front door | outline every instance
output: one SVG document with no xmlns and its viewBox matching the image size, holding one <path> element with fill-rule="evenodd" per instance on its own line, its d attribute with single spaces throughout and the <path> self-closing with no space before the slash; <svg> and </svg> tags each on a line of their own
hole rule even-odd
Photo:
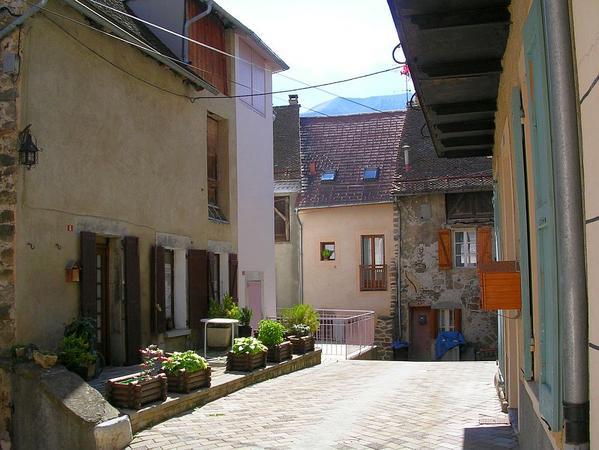
<svg viewBox="0 0 599 450">
<path fill-rule="evenodd" d="M 247 281 L 246 287 L 247 297 L 247 302 L 248 306 L 253 312 L 251 326 L 253 329 L 257 329 L 259 323 L 262 318 L 262 281 Z"/>
<path fill-rule="evenodd" d="M 110 318 L 108 291 L 108 244 L 106 239 L 98 239 L 96 243 L 96 304 L 97 350 L 101 352 L 104 357 L 107 364 L 110 362 Z"/>
<path fill-rule="evenodd" d="M 431 361 L 432 331 L 436 325 L 433 311 L 428 307 L 410 307 L 410 334 L 409 359 L 415 361 Z"/>
</svg>

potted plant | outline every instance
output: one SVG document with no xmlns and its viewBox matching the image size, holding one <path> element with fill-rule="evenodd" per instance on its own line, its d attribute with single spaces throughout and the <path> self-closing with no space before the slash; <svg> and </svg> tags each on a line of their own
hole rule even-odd
<svg viewBox="0 0 599 450">
<path fill-rule="evenodd" d="M 245 307 L 240 309 L 240 315 L 238 331 L 239 333 L 239 337 L 252 337 L 252 329 L 250 325 L 251 320 L 253 315 L 253 311 L 249 308 Z"/>
<path fill-rule="evenodd" d="M 292 345 L 292 352 L 295 354 L 304 354 L 315 349 L 315 341 L 314 337 L 311 332 L 310 327 L 304 324 L 294 324 L 289 331 L 291 335 L 288 338 Z"/>
<path fill-rule="evenodd" d="M 292 331 L 294 325 L 304 325 L 309 327 L 311 335 L 315 335 L 320 325 L 320 318 L 318 314 L 311 305 L 305 304 L 299 304 L 282 311 L 282 321 L 289 331 Z"/>
<path fill-rule="evenodd" d="M 167 377 L 168 387 L 168 391 L 188 393 L 192 390 L 201 387 L 210 387 L 211 381 L 211 369 L 206 360 L 192 350 L 182 352 L 175 352 L 162 362 L 162 368 Z"/>
<path fill-rule="evenodd" d="M 79 336 L 75 334 L 71 334 L 64 337 L 59 344 L 58 357 L 60 361 L 67 369 L 76 373 L 82 377 L 85 381 L 92 379 L 95 373 L 97 355 L 92 350 L 88 341 L 83 336 Z"/>
<path fill-rule="evenodd" d="M 231 295 L 226 294 L 223 298 L 221 303 L 211 298 L 209 306 L 209 318 L 222 318 L 235 319 L 239 320 L 241 317 L 241 312 Z M 231 325 L 223 325 L 213 324 L 208 327 L 207 336 L 207 346 L 213 348 L 227 348 L 231 343 L 231 333 L 230 329 Z"/>
<path fill-rule="evenodd" d="M 33 361 L 40 366 L 45 369 L 53 367 L 56 363 L 58 359 L 58 355 L 54 354 L 55 353 L 45 351 L 35 350 L 33 353 Z"/>
<path fill-rule="evenodd" d="M 257 368 L 264 367 L 266 366 L 267 347 L 257 339 L 253 337 L 245 337 L 243 338 L 236 338 L 231 351 L 227 354 L 227 370 L 230 371 L 234 370 L 243 371 L 251 371 Z"/>
<path fill-rule="evenodd" d="M 158 400 L 166 400 L 168 387 L 166 374 L 160 372 L 162 363 L 166 359 L 162 350 L 155 345 L 151 345 L 144 349 L 140 350 L 143 362 L 141 365 L 143 371 L 138 374 L 125 376 L 108 380 L 106 384 L 106 395 L 110 402 L 115 406 L 133 409 L 140 409 L 142 405 L 151 402 Z"/>
<path fill-rule="evenodd" d="M 279 322 L 272 320 L 262 320 L 259 325 L 258 332 L 258 339 L 268 348 L 267 361 L 280 362 L 292 358 L 292 349 L 291 342 L 284 339 L 285 327 Z"/>
</svg>

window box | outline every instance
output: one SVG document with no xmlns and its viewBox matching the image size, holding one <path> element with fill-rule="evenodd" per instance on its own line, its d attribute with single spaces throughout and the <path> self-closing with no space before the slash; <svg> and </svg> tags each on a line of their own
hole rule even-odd
<svg viewBox="0 0 599 450">
<path fill-rule="evenodd" d="M 109 401 L 114 406 L 132 409 L 140 409 L 144 404 L 160 400 L 165 401 L 167 397 L 167 378 L 165 374 L 161 373 L 152 376 L 141 378 L 139 374 L 125 376 L 108 380 L 106 384 L 106 394 Z"/>
<path fill-rule="evenodd" d="M 258 368 L 262 368 L 266 366 L 267 356 L 267 352 L 265 351 L 254 355 L 250 354 L 236 354 L 230 351 L 227 356 L 227 371 L 252 371 Z"/>
<path fill-rule="evenodd" d="M 196 371 L 191 373 L 185 370 L 181 370 L 171 373 L 166 373 L 168 385 L 168 392 L 188 393 L 192 390 L 202 387 L 210 387 L 211 383 L 211 368 L 207 367 L 206 369 Z"/>
<path fill-rule="evenodd" d="M 311 351 L 314 351 L 315 347 L 315 340 L 314 336 L 304 336 L 302 337 L 290 336 L 288 338 L 292 345 L 292 354 L 304 354 Z"/>
<path fill-rule="evenodd" d="M 519 268 L 517 261 L 502 261 L 479 265 L 480 282 L 481 290 L 481 309 L 487 311 L 517 309 L 521 309 L 521 284 Z"/>
<path fill-rule="evenodd" d="M 289 341 L 285 341 L 281 343 L 268 348 L 267 357 L 267 361 L 274 362 L 281 362 L 292 358 L 292 343 Z"/>
</svg>

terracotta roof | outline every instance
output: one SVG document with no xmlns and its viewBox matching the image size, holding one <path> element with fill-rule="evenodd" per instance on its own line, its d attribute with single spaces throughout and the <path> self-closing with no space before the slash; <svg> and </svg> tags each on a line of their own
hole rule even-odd
<svg viewBox="0 0 599 450">
<path fill-rule="evenodd" d="M 389 202 L 393 201 L 393 183 L 397 163 L 398 149 L 404 121 L 405 111 L 325 117 L 301 117 L 300 124 L 302 175 L 302 198 L 299 207 L 314 207 Z M 363 175 L 365 168 L 379 168 L 378 180 L 364 181 Z M 327 170 L 336 170 L 336 177 L 334 181 L 322 181 L 321 176 Z M 310 167 L 314 163 L 316 168 L 315 174 L 310 174 Z"/>
<path fill-rule="evenodd" d="M 300 118 L 299 114 L 300 104 L 294 105 L 277 106 L 273 107 L 273 114 L 274 118 L 273 127 L 273 145 L 274 177 L 275 180 L 299 180 L 301 176 L 300 149 Z"/>
<path fill-rule="evenodd" d="M 493 185 L 492 170 L 492 160 L 486 157 L 440 158 L 435 151 L 423 113 L 420 108 L 409 108 L 407 112 L 399 149 L 400 153 L 398 161 L 395 193 L 400 196 L 431 192 L 464 192 L 469 191 L 492 190 Z M 409 167 L 406 167 L 403 146 L 409 145 Z"/>
</svg>

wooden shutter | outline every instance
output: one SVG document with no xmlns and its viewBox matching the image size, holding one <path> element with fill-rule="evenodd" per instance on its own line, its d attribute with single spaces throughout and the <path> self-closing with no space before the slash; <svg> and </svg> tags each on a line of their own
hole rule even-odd
<svg viewBox="0 0 599 450">
<path fill-rule="evenodd" d="M 454 312 L 454 323 L 455 331 L 462 332 L 462 309 L 455 309 Z"/>
<path fill-rule="evenodd" d="M 238 303 L 238 259 L 237 254 L 232 254 L 232 252 L 229 256 L 229 293 Z"/>
<path fill-rule="evenodd" d="M 154 246 L 152 252 L 152 264 L 151 264 L 153 276 L 152 281 L 153 292 L 151 310 L 151 316 L 152 331 L 155 333 L 162 333 L 166 331 L 165 304 L 165 278 L 164 255 L 164 248 L 160 246 Z"/>
<path fill-rule="evenodd" d="M 438 248 L 439 270 L 450 270 L 452 267 L 452 247 L 451 230 L 445 229 L 440 229 L 438 235 Z"/>
<path fill-rule="evenodd" d="M 214 284 L 219 280 L 216 280 L 217 275 L 213 270 L 215 266 L 216 261 L 216 257 L 215 253 L 211 252 L 207 252 L 208 267 L 207 268 L 209 288 L 209 297 L 216 300 L 216 293 L 214 288 Z"/>
<path fill-rule="evenodd" d="M 96 306 L 97 301 L 96 288 L 97 281 L 96 266 L 96 234 L 91 232 L 84 231 L 80 233 L 80 262 L 81 266 L 80 291 L 80 302 L 81 316 L 94 319 L 95 320 L 97 315 Z"/>
<path fill-rule="evenodd" d="M 141 346 L 141 311 L 140 288 L 140 267 L 138 237 L 128 236 L 124 238 L 125 268 L 124 272 L 125 278 L 125 299 L 126 351 L 126 360 L 127 364 L 134 364 L 139 363 L 139 350 Z"/>
<path fill-rule="evenodd" d="M 189 328 L 200 329 L 202 325 L 201 319 L 208 317 L 209 297 L 208 262 L 207 252 L 203 250 L 189 249 L 187 256 L 188 284 L 189 312 Z"/>
<path fill-rule="evenodd" d="M 492 253 L 492 229 L 489 227 L 479 227 L 476 232 L 477 258 L 477 266 L 480 266 L 482 264 L 488 264 L 493 262 Z"/>
</svg>

